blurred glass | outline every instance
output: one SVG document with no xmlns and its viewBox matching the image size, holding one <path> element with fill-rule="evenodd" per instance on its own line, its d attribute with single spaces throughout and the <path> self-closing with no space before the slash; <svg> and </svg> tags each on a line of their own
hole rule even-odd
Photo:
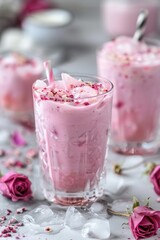
<svg viewBox="0 0 160 240">
<path fill-rule="evenodd" d="M 102 3 L 101 8 L 101 12 L 105 31 L 112 37 L 115 37 L 119 35 L 128 35 L 132 36 L 133 35 L 135 30 L 136 22 L 139 12 L 143 9 L 147 9 L 149 12 L 149 16 L 146 27 L 146 34 L 151 33 L 157 33 L 158 31 L 159 8 L 159 1 L 157 0 L 104 0 Z"/>
</svg>

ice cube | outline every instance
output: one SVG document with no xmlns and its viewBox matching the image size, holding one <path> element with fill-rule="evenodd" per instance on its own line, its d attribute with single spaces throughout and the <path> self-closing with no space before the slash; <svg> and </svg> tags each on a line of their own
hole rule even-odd
<svg viewBox="0 0 160 240">
<path fill-rule="evenodd" d="M 24 215 L 23 218 L 23 222 L 24 224 L 35 223 L 35 220 L 31 215 L 27 214 L 28 215 Z"/>
<path fill-rule="evenodd" d="M 86 98 L 90 97 L 95 96 L 97 95 L 97 91 L 91 87 L 89 86 L 83 86 L 81 87 L 76 87 L 71 90 L 72 95 L 73 93 L 74 98 Z"/>
<path fill-rule="evenodd" d="M 105 240 L 109 238 L 110 236 L 110 225 L 108 220 L 107 219 L 103 219 L 93 218 L 94 219 L 90 219 L 84 226 L 82 230 L 82 235 L 84 238 L 88 237 L 88 238 L 103 239 L 101 240 L 105 239 Z"/>
<path fill-rule="evenodd" d="M 63 217 L 61 213 L 62 212 L 56 211 L 53 212 L 49 206 L 45 205 L 40 205 L 40 206 L 34 209 L 27 214 L 27 217 L 25 215 L 24 218 L 26 223 L 26 218 L 27 218 L 31 221 L 44 227 L 45 225 L 46 227 L 49 223 L 51 225 L 56 224 L 56 225 L 64 223 L 63 222 L 64 215 Z"/>
<path fill-rule="evenodd" d="M 78 80 L 75 78 L 66 73 L 62 73 L 61 75 L 64 85 L 65 89 L 68 90 L 71 88 L 71 85 L 78 87 L 79 86 L 82 84 L 82 81 Z"/>
<path fill-rule="evenodd" d="M 70 227 L 72 229 L 79 229 L 85 224 L 86 220 L 84 216 L 75 208 L 71 206 L 72 207 L 70 207 L 67 209 L 64 223 L 66 227 L 67 226 Z"/>
<path fill-rule="evenodd" d="M 91 211 L 95 213 L 99 213 L 103 211 L 104 209 L 105 211 L 105 205 L 101 203 L 97 202 L 96 202 L 92 204 L 90 208 Z"/>
<path fill-rule="evenodd" d="M 33 217 L 35 221 L 35 222 L 40 224 L 44 222 L 45 220 L 53 217 L 53 212 L 50 208 L 49 206 L 45 205 L 40 205 L 40 206 L 34 209 L 30 212 L 30 215 L 33 216 Z"/>
<path fill-rule="evenodd" d="M 44 81 L 40 80 L 38 80 L 36 81 L 34 86 L 37 88 L 43 88 L 47 87 L 47 85 Z"/>
<path fill-rule="evenodd" d="M 27 227 L 29 232 L 33 234 L 43 233 L 54 234 L 55 234 L 61 231 L 64 227 L 64 217 L 61 212 L 55 210 L 55 212 L 51 210 L 51 209 L 49 206 L 45 205 L 40 205 L 40 206 L 34 209 L 27 214 L 23 216 L 23 222 L 26 227 Z"/>
<path fill-rule="evenodd" d="M 27 224 L 25 224 L 26 230 L 27 233 L 30 234 L 39 234 L 44 232 L 41 226 L 37 224 L 29 223 Z"/>
</svg>

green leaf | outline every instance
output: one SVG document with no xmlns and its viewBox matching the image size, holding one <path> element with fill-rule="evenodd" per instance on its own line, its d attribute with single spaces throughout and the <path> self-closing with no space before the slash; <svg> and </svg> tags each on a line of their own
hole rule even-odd
<svg viewBox="0 0 160 240">
<path fill-rule="evenodd" d="M 135 197 L 133 197 L 133 203 L 132 210 L 135 210 L 133 209 L 137 207 L 140 206 L 139 200 Z"/>
<path fill-rule="evenodd" d="M 146 165 L 146 169 L 144 173 L 148 175 L 150 175 L 152 171 L 153 171 L 156 166 L 157 165 L 153 162 L 149 162 L 144 165 Z"/>
<path fill-rule="evenodd" d="M 149 207 L 150 204 L 149 199 L 150 201 L 150 197 L 148 197 L 145 201 L 145 206 L 148 207 Z"/>
</svg>

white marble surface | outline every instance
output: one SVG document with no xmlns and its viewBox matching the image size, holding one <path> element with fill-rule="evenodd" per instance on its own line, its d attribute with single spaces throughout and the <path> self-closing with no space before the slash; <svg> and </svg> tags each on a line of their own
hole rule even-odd
<svg viewBox="0 0 160 240">
<path fill-rule="evenodd" d="M 105 35 L 102 29 L 100 15 L 99 13 L 100 1 L 94 0 L 83 1 L 63 0 L 56 0 L 59 5 L 74 12 L 75 17 L 70 34 L 65 38 L 64 36 L 64 48 L 68 56 L 62 63 L 57 66 L 57 70 L 78 73 L 87 73 L 96 74 L 96 49 L 105 39 Z M 135 196 L 140 199 L 142 203 L 146 198 L 150 197 L 150 205 L 155 209 L 160 209 L 160 203 L 156 202 L 157 198 L 152 185 L 149 181 L 149 177 L 144 174 L 145 167 L 143 163 L 138 167 L 128 171 L 122 176 L 115 175 L 113 172 L 113 165 L 116 163 L 120 163 L 124 166 L 133 165 L 138 162 L 143 161 L 155 161 L 160 164 L 160 156 L 153 157 L 143 159 L 142 157 L 126 157 L 114 154 L 110 151 L 109 153 L 107 166 L 108 170 L 108 176 L 106 180 L 106 195 L 109 196 L 109 202 L 120 198 L 124 201 L 131 201 L 133 196 Z M 34 182 L 35 200 L 26 204 L 22 202 L 13 203 L 0 195 L 0 213 L 8 208 L 14 211 L 20 207 L 25 206 L 29 209 L 32 209 L 39 205 L 44 204 L 48 205 L 49 203 L 43 200 L 38 200 L 43 198 L 39 193 L 39 189 L 35 187 L 39 181 L 39 177 L 37 175 L 38 162 L 36 159 L 33 163 L 34 166 L 32 170 L 25 169 L 24 171 Z M 26 226 L 19 228 L 20 234 L 20 239 L 35 240 L 76 240 L 93 239 L 93 238 L 82 237 L 81 230 L 73 230 L 66 226 L 62 231 L 55 235 L 51 234 L 40 234 L 34 235 L 29 233 Z M 121 240 L 134 239 L 127 225 L 121 225 L 128 220 L 120 217 L 112 217 L 109 219 L 111 230 L 111 237 L 108 239 L 117 239 Z M 10 133 L 18 127 L 13 124 L 8 123 L 0 118 L 0 131 L 5 129 Z M 29 147 L 35 145 L 34 133 L 26 132 L 29 143 Z M 9 148 L 9 142 L 3 143 L 3 140 L 0 144 L 1 148 Z M 0 157 L 0 170 L 6 171 L 2 163 L 3 159 Z M 157 240 L 160 238 L 160 233 L 159 238 L 156 236 L 150 239 Z M 13 237 L 8 238 L 13 240 L 17 238 Z M 26 237 L 21 237 L 23 232 Z M 6 238 L 0 238 L 3 239 L 8 239 Z M 2 230 L 1 226 L 0 230 Z"/>
<path fill-rule="evenodd" d="M 154 192 L 153 187 L 149 180 L 149 176 L 144 174 L 145 168 L 144 162 L 149 161 L 153 161 L 160 164 L 160 156 L 142 158 L 141 156 L 125 157 L 121 155 L 118 155 L 110 151 L 109 153 L 107 166 L 108 172 L 106 180 L 105 195 L 106 195 L 105 199 L 108 199 L 108 203 L 118 200 L 119 201 L 115 206 L 116 210 L 126 210 L 128 203 L 130 206 L 133 196 L 136 196 L 141 201 L 142 205 L 149 196 L 150 198 L 150 206 L 155 209 L 160 209 L 160 203 L 157 202 L 157 196 Z M 0 216 L 2 216 L 6 209 L 12 209 L 12 215 L 7 217 L 9 218 L 15 214 L 17 208 L 24 207 L 29 211 L 18 216 L 22 220 L 23 216 L 29 213 L 30 210 L 42 205 L 48 205 L 52 208 L 55 208 L 55 205 L 44 200 L 40 186 L 40 179 L 38 171 L 39 167 L 37 159 L 34 159 L 28 167 L 24 169 L 12 168 L 13 169 L 24 173 L 29 176 L 33 183 L 34 200 L 26 203 L 22 201 L 14 203 L 0 195 Z M 55 234 L 51 233 L 47 234 L 31 234 L 27 226 L 18 228 L 17 234 L 12 234 L 12 237 L 7 239 L 16 239 L 15 236 L 20 236 L 20 239 L 35 240 L 64 240 L 102 239 L 100 238 L 88 238 L 82 236 L 82 226 L 78 229 L 71 229 L 66 225 L 59 233 Z M 0 140 L 0 145 L 2 149 L 13 150 L 12 146 L 10 145 L 9 136 L 14 130 L 22 131 L 28 143 L 28 145 L 19 149 L 22 154 L 16 158 L 23 160 L 27 149 L 36 146 L 34 133 L 24 129 L 8 121 L 1 118 L 0 125 L 0 134 L 6 131 L 8 135 L 6 133 L 6 141 Z M 108 215 L 106 213 L 106 205 L 102 212 L 105 219 L 109 222 L 111 230 L 111 235 L 109 239 L 134 239 L 130 231 L 129 227 L 122 224 L 127 222 L 126 218 L 114 216 L 108 219 Z M 125 167 L 130 167 L 139 164 L 136 168 L 131 169 L 127 171 L 122 175 L 116 175 L 113 171 L 113 166 L 118 163 Z M 7 170 L 4 166 L 5 160 L 7 162 L 8 156 L 0 157 L 0 169 L 4 174 Z M 150 239 L 154 240 L 159 240 L 160 234 Z M 65 210 L 63 210 L 63 217 L 65 217 Z M 0 226 L 0 230 L 4 229 Z"/>
</svg>

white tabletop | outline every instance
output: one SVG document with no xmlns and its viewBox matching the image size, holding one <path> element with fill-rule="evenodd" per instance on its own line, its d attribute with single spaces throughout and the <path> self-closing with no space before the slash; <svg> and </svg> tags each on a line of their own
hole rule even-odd
<svg viewBox="0 0 160 240">
<path fill-rule="evenodd" d="M 100 1 L 92 0 L 84 1 L 71 1 L 57 0 L 59 5 L 70 10 L 74 13 L 74 20 L 70 34 L 65 39 L 63 50 L 67 52 L 67 56 L 63 63 L 59 64 L 56 68 L 57 71 L 62 71 L 78 73 L 85 73 L 96 74 L 96 48 L 107 38 L 104 33 L 102 28 L 100 16 Z M 157 202 L 157 196 L 154 192 L 153 187 L 149 180 L 149 176 L 144 175 L 145 167 L 143 163 L 145 161 L 149 161 L 160 162 L 160 156 L 155 157 L 145 158 L 139 156 L 131 157 L 127 157 L 115 154 L 111 151 L 109 151 L 108 162 L 107 164 L 108 174 L 106 181 L 106 188 L 105 192 L 109 202 L 116 200 L 123 200 L 127 207 L 127 202 L 132 200 L 132 196 L 136 196 L 142 203 L 150 196 L 150 205 L 155 209 L 160 209 L 160 203 Z M 26 226 L 25 226 L 18 229 L 20 235 L 20 239 L 35 240 L 73 240 L 94 239 L 83 237 L 81 229 L 74 230 L 67 226 L 63 228 L 60 232 L 55 235 L 51 233 L 49 234 L 38 234 L 34 235 L 29 232 Z M 19 202 L 13 203 L 0 195 L 0 213 L 9 208 L 14 212 L 18 207 L 26 206 L 29 210 L 43 204 L 48 205 L 51 204 L 44 200 L 40 193 L 40 190 L 36 190 L 34 194 L 35 198 L 32 202 L 27 203 Z M 127 220 L 121 217 L 116 217 L 114 216 L 109 219 L 111 230 L 111 237 L 108 239 L 117 239 L 121 240 L 128 239 L 134 239 L 130 231 L 128 226 L 122 224 L 127 222 Z M 123 166 L 129 166 L 137 164 L 137 163 L 142 162 L 139 166 L 128 171 L 120 176 L 113 173 L 113 164 L 118 163 L 123 164 Z M 37 170 L 38 163 L 36 159 L 33 163 L 33 167 L 31 170 L 25 169 L 24 172 L 32 178 L 34 187 L 39 181 L 39 177 L 34 174 Z M 19 127 L 1 119 L 0 124 L 0 131 L 11 133 L 12 132 Z M 28 148 L 35 145 L 35 138 L 34 133 L 27 132 L 25 135 L 28 139 L 29 143 Z M 4 141 L 0 142 L 2 148 L 10 148 L 8 140 Z M 13 233 L 13 237 L 5 238 L 1 239 L 16 239 Z M 3 164 L 1 164 L 1 170 L 6 171 Z M 157 236 L 150 239 L 154 240 L 159 239 Z M 1 158 L 0 161 L 4 162 L 4 158 Z M 4 227 L 0 227 L 1 231 Z"/>
</svg>

